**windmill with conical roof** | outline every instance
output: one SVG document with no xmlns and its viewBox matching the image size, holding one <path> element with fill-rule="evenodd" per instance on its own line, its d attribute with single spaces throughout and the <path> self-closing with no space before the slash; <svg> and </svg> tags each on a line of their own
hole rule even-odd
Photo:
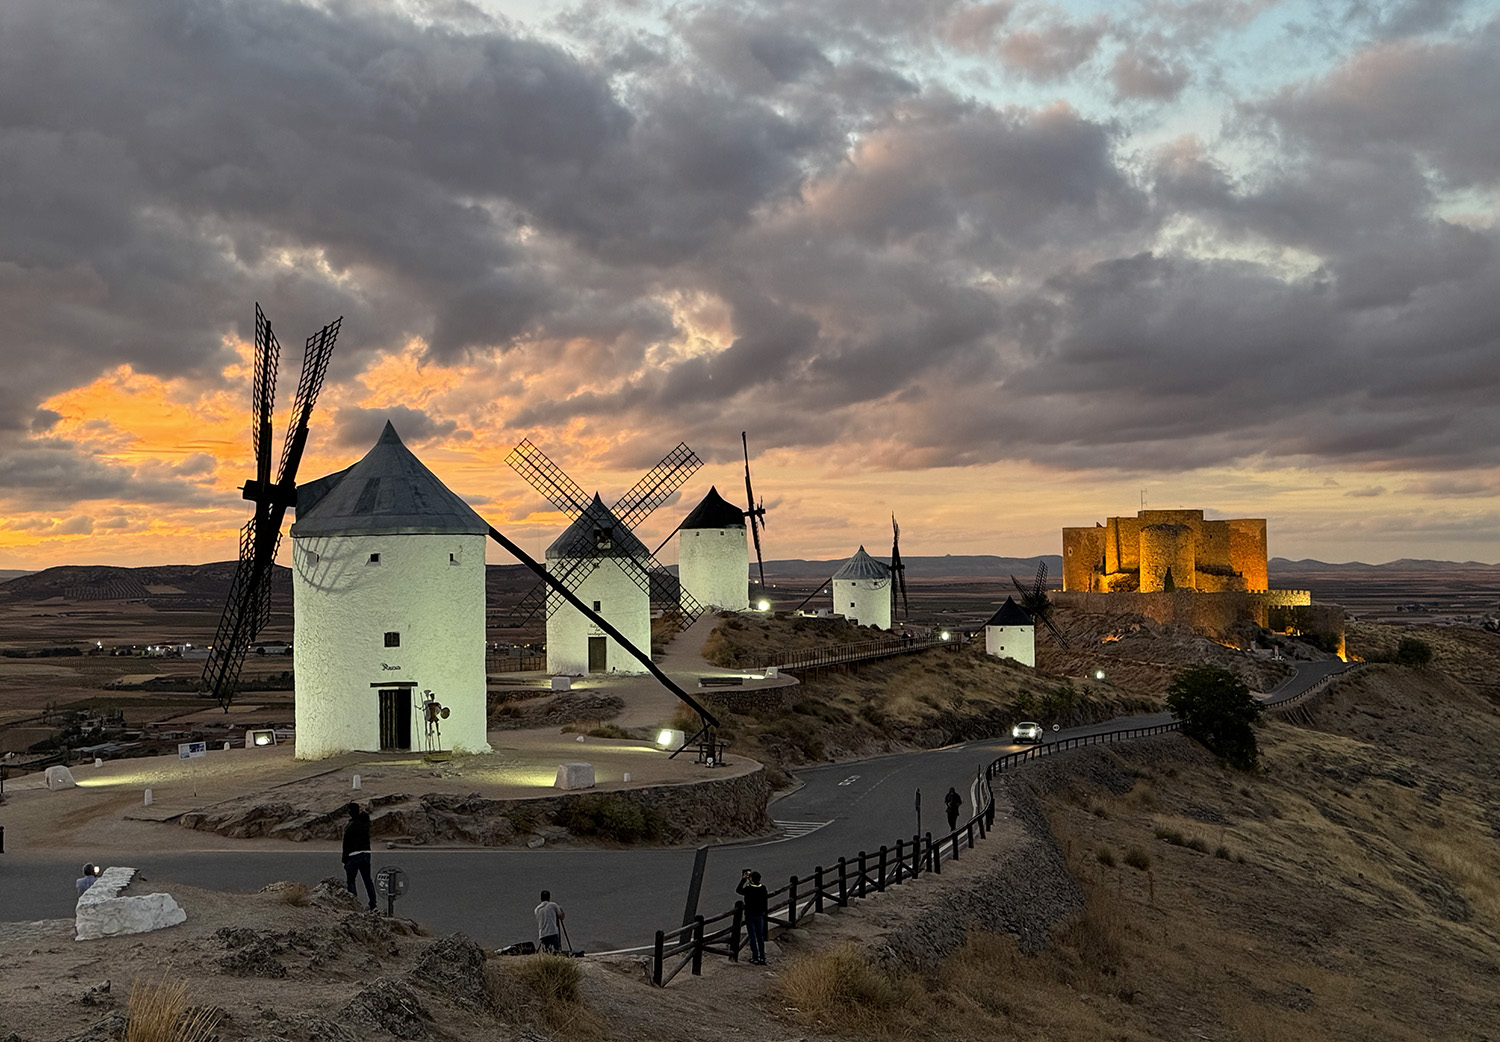
<svg viewBox="0 0 1500 1042">
<path fill-rule="evenodd" d="M 891 629 L 892 570 L 889 566 L 871 557 L 861 545 L 856 553 L 835 572 L 832 578 L 834 612 L 843 615 L 858 625 L 867 625 L 882 629 Z"/>
<path fill-rule="evenodd" d="M 1008 596 L 1005 602 L 985 624 L 985 640 L 986 654 L 994 657 L 1011 659 L 1031 667 L 1035 667 L 1035 623 L 1028 611 L 1015 601 L 1013 597 Z"/>
<path fill-rule="evenodd" d="M 353 466 L 297 487 L 293 541 L 297 757 L 310 760 L 353 750 L 444 750 L 461 753 L 486 752 L 485 577 L 488 524 L 409 450 L 388 421 L 374 447 Z"/>
</svg>

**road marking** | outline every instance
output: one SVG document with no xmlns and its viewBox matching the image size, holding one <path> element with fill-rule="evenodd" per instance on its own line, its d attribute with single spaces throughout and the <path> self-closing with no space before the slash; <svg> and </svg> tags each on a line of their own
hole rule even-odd
<svg viewBox="0 0 1500 1042">
<path fill-rule="evenodd" d="M 838 783 L 839 786 L 846 786 L 850 785 L 859 779 L 861 775 L 852 775 Z"/>
<path fill-rule="evenodd" d="M 772 821 L 776 827 L 783 832 L 784 838 L 789 839 L 800 838 L 832 823 L 831 821 L 814 822 L 800 821 L 779 821 Z"/>
</svg>

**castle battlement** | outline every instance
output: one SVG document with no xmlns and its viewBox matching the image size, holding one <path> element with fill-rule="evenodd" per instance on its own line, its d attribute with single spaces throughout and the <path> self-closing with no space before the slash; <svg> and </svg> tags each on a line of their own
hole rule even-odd
<svg viewBox="0 0 1500 1042">
<path fill-rule="evenodd" d="M 1218 593 L 1267 591 L 1268 585 L 1266 519 L 1204 520 L 1203 510 L 1142 510 L 1134 517 L 1112 517 L 1100 526 L 1063 528 L 1063 590 L 1070 592 L 1128 592 L 1149 593 L 1182 590 Z"/>
</svg>

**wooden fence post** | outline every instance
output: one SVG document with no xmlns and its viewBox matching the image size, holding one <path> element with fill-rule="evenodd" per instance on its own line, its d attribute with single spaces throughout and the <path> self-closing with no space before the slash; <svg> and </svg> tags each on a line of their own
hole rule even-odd
<svg viewBox="0 0 1500 1042">
<path fill-rule="evenodd" d="M 796 926 L 797 922 L 798 877 L 794 875 L 790 878 L 789 891 L 788 916 L 788 924 L 789 928 Z"/>
<path fill-rule="evenodd" d="M 820 865 L 815 867 L 814 883 L 815 887 L 814 900 L 814 909 L 816 913 L 821 914 L 824 910 L 824 868 Z"/>
<path fill-rule="evenodd" d="M 883 843 L 879 849 L 877 888 L 877 892 L 884 892 L 886 885 L 886 875 L 888 847 Z"/>
<path fill-rule="evenodd" d="M 858 854 L 859 877 L 858 882 L 858 897 L 863 898 L 866 896 L 867 872 L 866 852 L 862 849 Z"/>
<path fill-rule="evenodd" d="M 693 928 L 692 939 L 693 950 L 691 971 L 693 975 L 701 975 L 703 947 L 704 924 L 705 920 L 702 915 L 698 915 L 695 919 Z"/>
<path fill-rule="evenodd" d="M 653 971 L 653 982 L 655 986 L 662 987 L 664 952 L 664 931 L 658 930 L 655 935 L 654 944 Z"/>
<path fill-rule="evenodd" d="M 847 859 L 842 856 L 839 859 L 839 893 L 838 900 L 841 907 L 847 907 L 847 886 L 846 873 Z"/>
<path fill-rule="evenodd" d="M 741 946 L 741 934 L 744 923 L 744 901 L 736 901 L 733 912 L 732 924 L 731 961 L 738 962 L 738 956 Z"/>
<path fill-rule="evenodd" d="M 926 842 L 930 861 L 929 866 L 930 871 L 936 874 L 941 874 L 941 852 L 939 847 L 934 845 L 931 832 L 926 833 Z"/>
</svg>

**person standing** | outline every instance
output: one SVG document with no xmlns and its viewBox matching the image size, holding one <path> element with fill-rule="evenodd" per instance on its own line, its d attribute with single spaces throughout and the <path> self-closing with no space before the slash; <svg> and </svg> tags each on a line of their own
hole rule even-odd
<svg viewBox="0 0 1500 1042">
<path fill-rule="evenodd" d="M 356 875 L 362 876 L 368 900 L 368 910 L 376 910 L 376 895 L 371 870 L 370 832 L 371 828 L 371 816 L 352 800 L 346 807 L 349 818 L 343 834 L 342 858 L 346 874 L 346 887 L 349 893 L 356 894 Z"/>
<path fill-rule="evenodd" d="M 955 831 L 962 802 L 961 798 L 954 787 L 950 787 L 949 791 L 944 799 L 950 832 Z"/>
<path fill-rule="evenodd" d="M 768 890 L 761 880 L 761 873 L 745 869 L 736 890 L 743 900 L 744 915 L 751 956 L 750 962 L 754 965 L 766 965 L 765 951 L 768 917 Z"/>
<path fill-rule="evenodd" d="M 549 890 L 542 890 L 540 894 L 540 902 L 534 910 L 538 932 L 539 946 L 542 951 L 556 953 L 560 951 L 562 923 L 565 919 L 565 912 L 551 897 Z"/>
</svg>

